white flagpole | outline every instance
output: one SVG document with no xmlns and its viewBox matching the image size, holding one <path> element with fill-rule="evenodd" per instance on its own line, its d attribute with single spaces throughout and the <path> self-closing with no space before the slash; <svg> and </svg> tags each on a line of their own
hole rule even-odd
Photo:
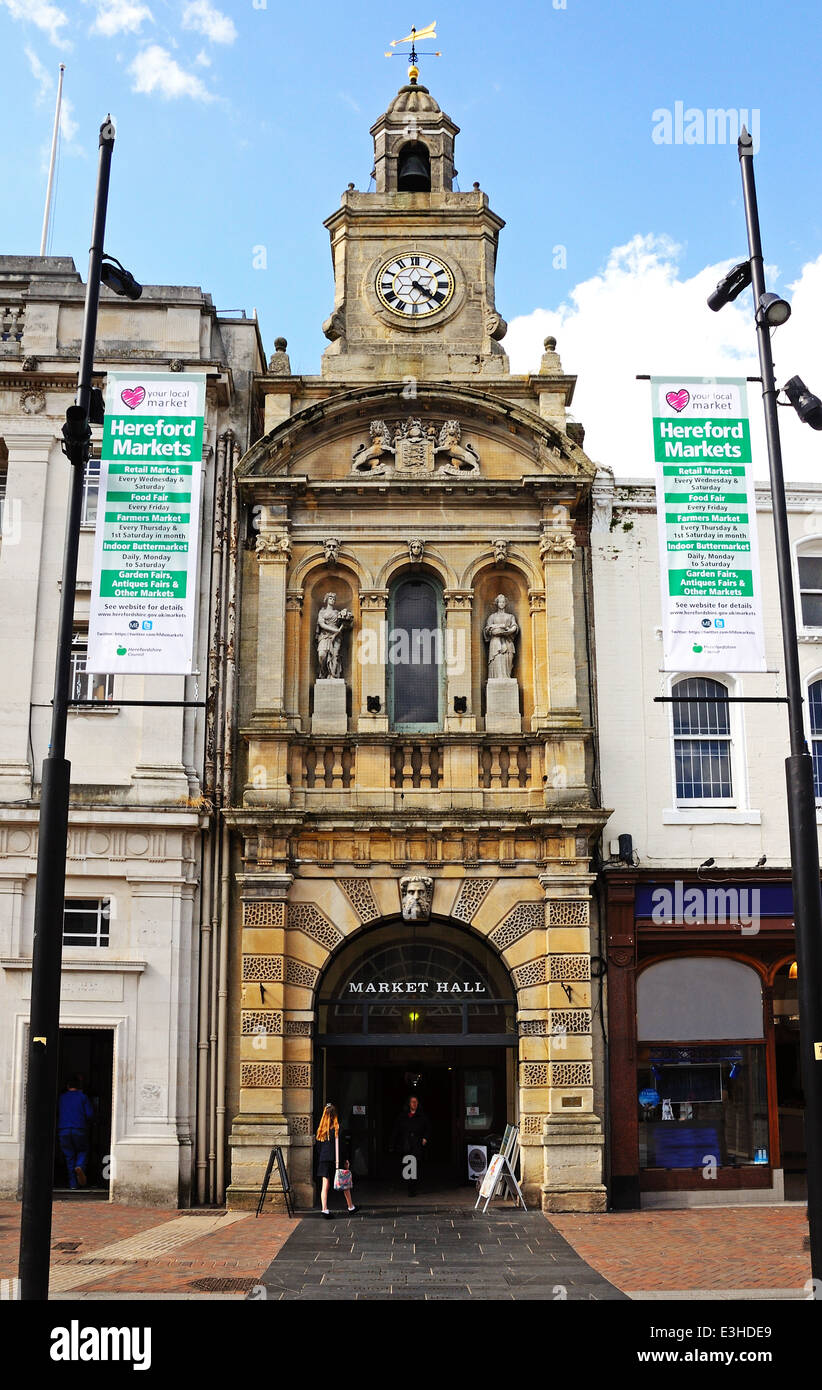
<svg viewBox="0 0 822 1390">
<path fill-rule="evenodd" d="M 62 62 L 59 66 L 59 76 L 49 170 L 40 251 L 40 256 L 45 256 L 51 208 L 52 192 L 59 128 L 62 94 L 63 77 L 65 66 Z"/>
</svg>

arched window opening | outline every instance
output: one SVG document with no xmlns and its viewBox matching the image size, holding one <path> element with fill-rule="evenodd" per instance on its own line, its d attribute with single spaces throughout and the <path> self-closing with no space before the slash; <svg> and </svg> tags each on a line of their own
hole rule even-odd
<svg viewBox="0 0 822 1390">
<path fill-rule="evenodd" d="M 678 802 L 729 802 L 733 796 L 730 717 L 728 704 L 722 702 L 729 692 L 721 682 L 704 677 L 690 677 L 674 683 L 672 695 L 687 702 L 673 704 L 673 723 L 676 797 Z"/>
<path fill-rule="evenodd" d="M 421 142 L 411 142 L 400 150 L 398 158 L 397 186 L 399 191 L 418 192 L 431 192 L 430 156 L 427 147 Z"/>
<path fill-rule="evenodd" d="M 441 727 L 442 693 L 444 665 L 441 592 L 432 580 L 421 575 L 401 581 L 392 592 L 389 613 L 387 656 L 389 667 L 389 711 L 391 727 L 419 732 L 436 731 Z"/>
</svg>

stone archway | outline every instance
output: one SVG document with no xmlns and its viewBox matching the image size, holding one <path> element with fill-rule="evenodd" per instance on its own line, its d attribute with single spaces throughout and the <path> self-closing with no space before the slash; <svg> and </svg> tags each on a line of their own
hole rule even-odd
<svg viewBox="0 0 822 1390">
<path fill-rule="evenodd" d="M 523 1182 L 529 1204 L 552 1210 L 604 1210 L 601 1124 L 594 1114 L 590 978 L 589 882 L 567 880 L 560 887 L 552 875 L 440 873 L 434 880 L 431 918 L 449 921 L 485 942 L 512 982 L 516 997 L 517 1055 L 516 1114 L 521 1133 Z M 285 1150 L 300 1200 L 309 1197 L 312 1142 L 314 1035 L 319 983 L 333 958 L 353 937 L 380 920 L 396 920 L 400 910 L 398 875 L 387 869 L 381 875 L 320 876 L 315 864 L 311 876 L 253 874 L 242 879 L 242 972 L 240 1018 L 240 1102 L 230 1141 L 232 1150 L 230 1207 L 253 1205 L 271 1146 L 280 1145 Z"/>
</svg>

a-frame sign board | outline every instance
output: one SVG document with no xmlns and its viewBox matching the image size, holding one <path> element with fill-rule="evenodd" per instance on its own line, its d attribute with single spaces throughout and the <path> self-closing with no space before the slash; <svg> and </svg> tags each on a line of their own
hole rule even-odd
<svg viewBox="0 0 822 1390">
<path fill-rule="evenodd" d="M 277 1146 L 271 1150 L 268 1161 L 262 1185 L 257 1208 L 256 1216 L 259 1216 L 263 1208 L 274 1166 L 276 1161 L 282 1191 L 285 1199 L 286 1207 L 289 1217 L 294 1217 L 294 1212 L 290 1192 L 290 1184 L 281 1148 Z"/>
<path fill-rule="evenodd" d="M 519 1155 L 519 1134 L 517 1126 L 508 1125 L 505 1130 L 500 1151 L 492 1157 L 480 1188 L 475 1208 L 479 1207 L 481 1201 L 485 1200 L 483 1211 L 487 1211 L 489 1203 L 494 1197 L 501 1195 L 506 1186 L 512 1197 L 516 1197 L 517 1203 L 522 1205 L 523 1210 L 528 1210 L 514 1171 Z"/>
</svg>

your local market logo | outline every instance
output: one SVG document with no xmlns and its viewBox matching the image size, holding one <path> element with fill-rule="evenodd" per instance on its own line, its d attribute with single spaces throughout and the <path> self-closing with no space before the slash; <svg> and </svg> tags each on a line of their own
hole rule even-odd
<svg viewBox="0 0 822 1390">
<path fill-rule="evenodd" d="M 659 145 L 732 145 L 737 142 L 744 126 L 751 135 L 754 153 L 758 153 L 760 146 L 760 109 L 703 108 L 685 107 L 684 101 L 675 101 L 672 108 L 657 108 L 652 113 L 652 140 Z"/>
<path fill-rule="evenodd" d="M 129 409 L 134 410 L 142 403 L 145 398 L 146 393 L 144 387 L 138 386 L 133 388 L 126 388 L 121 391 L 121 398 L 124 403 Z"/>
</svg>

